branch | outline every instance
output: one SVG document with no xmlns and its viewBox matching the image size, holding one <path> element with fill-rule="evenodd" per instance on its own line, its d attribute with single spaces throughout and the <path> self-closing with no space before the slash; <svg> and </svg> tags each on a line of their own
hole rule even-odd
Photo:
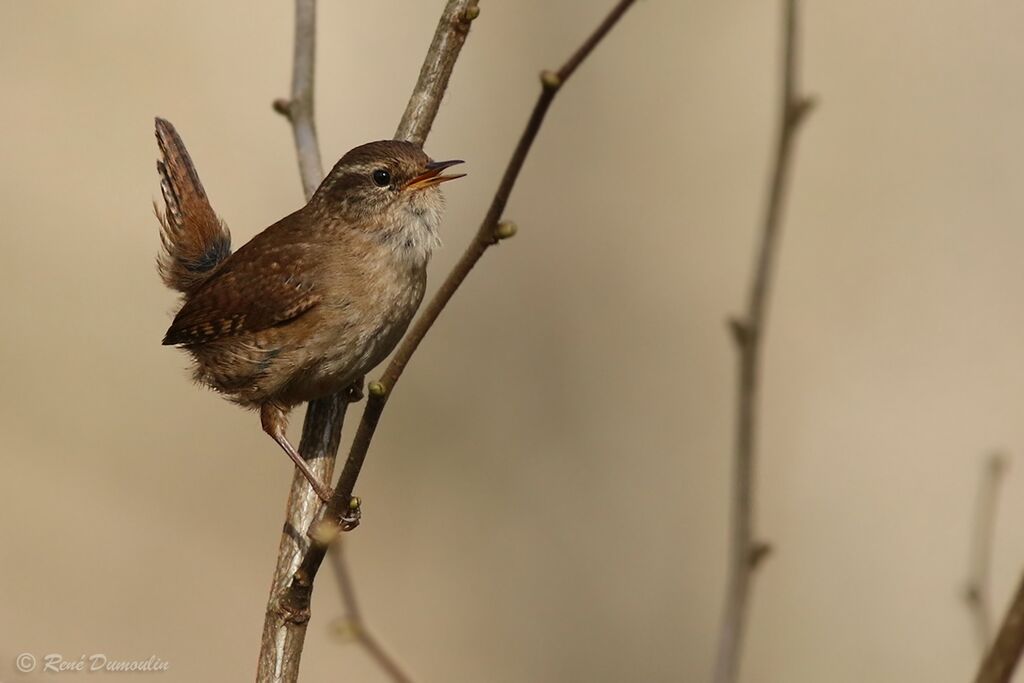
<svg viewBox="0 0 1024 683">
<path fill-rule="evenodd" d="M 422 146 L 437 114 L 457 58 L 468 35 L 471 22 L 479 15 L 478 0 L 448 0 L 440 19 L 433 39 L 421 69 L 418 80 L 395 134 L 395 139 L 410 141 Z"/>
<path fill-rule="evenodd" d="M 350 636 L 365 649 L 378 665 L 396 683 L 411 683 L 411 679 L 401 668 L 393 657 L 385 649 L 369 629 L 362 615 L 351 579 L 351 573 L 345 557 L 345 539 L 339 539 L 330 545 L 332 562 L 345 609 L 345 614 L 342 619 L 342 632 Z"/>
<path fill-rule="evenodd" d="M 286 117 L 291 122 L 298 159 L 299 170 L 305 196 L 308 201 L 322 181 L 324 174 L 314 119 L 314 94 L 316 15 L 316 0 L 295 0 L 295 33 L 292 82 L 290 99 L 277 99 L 273 104 L 274 110 Z"/>
<path fill-rule="evenodd" d="M 798 50 L 798 15 L 797 0 L 785 0 L 781 98 L 776 145 L 760 241 L 748 295 L 747 308 L 744 317 L 731 320 L 729 324 L 738 353 L 737 421 L 735 427 L 734 477 L 732 495 L 729 573 L 714 676 L 715 683 L 734 683 L 737 679 L 752 577 L 755 570 L 770 552 L 770 546 L 754 538 L 756 436 L 761 344 L 767 320 L 767 312 L 775 255 L 780 235 L 783 208 L 796 133 L 813 104 L 812 100 L 800 93 L 797 84 Z"/>
<path fill-rule="evenodd" d="M 542 89 L 523 133 L 512 155 L 486 214 L 474 238 L 426 308 L 406 335 L 380 379 L 369 384 L 367 404 L 344 467 L 322 520 L 308 535 L 314 541 L 294 576 L 286 597 L 288 609 L 295 612 L 307 611 L 312 583 L 325 555 L 327 546 L 345 527 L 344 519 L 358 509 L 358 500 L 351 495 L 384 407 L 412 355 L 456 291 L 485 252 L 500 241 L 515 234 L 515 224 L 499 221 L 527 156 L 553 100 L 562 86 L 635 0 L 619 0 L 608 16 L 558 71 L 546 71 L 541 74 Z"/>
<path fill-rule="evenodd" d="M 293 611 L 286 609 L 284 599 L 293 574 L 309 548 L 309 542 L 303 531 L 315 522 L 321 507 L 320 500 L 308 485 L 304 476 L 297 471 L 293 478 L 287 503 L 286 516 L 268 602 L 262 636 L 256 681 L 296 681 L 308 621 L 310 616 L 309 610 Z M 330 481 L 333 473 L 348 401 L 344 393 L 308 404 L 299 451 L 309 462 L 311 468 L 321 481 Z"/>
<path fill-rule="evenodd" d="M 1021 582 L 993 644 L 984 659 L 974 683 L 1009 683 L 1024 650 L 1024 576 Z"/>
<path fill-rule="evenodd" d="M 265 618 L 257 675 L 257 681 L 296 681 L 310 611 L 308 590 L 304 601 L 296 602 L 291 586 L 302 561 L 309 553 L 310 539 L 301 531 L 312 527 L 321 509 L 319 500 L 306 484 L 301 474 L 295 473 L 288 501 L 286 519 Z M 292 126 L 304 192 L 307 199 L 312 196 L 324 176 L 313 116 L 316 16 L 316 0 L 296 0 L 296 16 L 293 73 L 290 99 L 274 101 L 274 109 L 288 118 Z M 432 124 L 456 59 L 468 33 L 469 23 L 478 13 L 476 0 L 449 0 L 424 64 L 413 98 L 425 103 L 403 118 L 403 125 L 416 131 L 421 143 Z M 332 480 L 346 409 L 352 395 L 348 391 L 312 402 L 307 409 L 299 451 L 310 463 L 311 468 L 321 481 Z M 459 37 L 439 38 L 442 33 L 456 33 Z M 352 584 L 346 575 L 338 578 Z"/>
<path fill-rule="evenodd" d="M 973 617 L 980 651 L 985 654 L 992 641 L 992 614 L 990 584 L 990 569 L 993 550 L 993 536 L 996 519 L 999 488 L 1007 467 L 1007 458 L 999 453 L 994 453 L 986 460 L 976 497 L 974 528 L 971 541 L 970 568 L 964 592 L 964 599 Z"/>
</svg>

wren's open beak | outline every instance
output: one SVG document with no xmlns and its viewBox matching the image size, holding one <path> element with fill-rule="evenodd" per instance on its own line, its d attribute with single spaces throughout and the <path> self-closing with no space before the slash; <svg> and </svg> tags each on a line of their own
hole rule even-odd
<svg viewBox="0 0 1024 683">
<path fill-rule="evenodd" d="M 403 189 L 412 190 L 424 189 L 448 181 L 463 177 L 467 174 L 458 174 L 442 175 L 442 171 L 450 167 L 458 164 L 465 163 L 461 160 L 448 160 L 446 161 L 432 161 L 427 163 L 424 172 L 414 177 L 405 184 Z"/>
</svg>

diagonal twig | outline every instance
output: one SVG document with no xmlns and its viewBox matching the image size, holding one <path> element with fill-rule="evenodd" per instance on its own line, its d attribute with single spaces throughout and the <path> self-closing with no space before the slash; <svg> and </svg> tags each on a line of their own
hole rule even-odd
<svg viewBox="0 0 1024 683">
<path fill-rule="evenodd" d="M 755 467 L 760 358 L 775 257 L 781 230 L 783 208 L 796 134 L 814 102 L 800 92 L 797 82 L 798 58 L 798 0 L 785 0 L 781 96 L 776 145 L 760 239 L 745 314 L 730 321 L 730 328 L 738 353 L 738 383 L 731 521 L 729 572 L 714 675 L 714 683 L 734 683 L 737 679 L 753 572 L 770 551 L 770 546 L 755 537 Z"/>
<path fill-rule="evenodd" d="M 284 599 L 310 543 L 304 531 L 311 527 L 321 510 L 319 500 L 299 474 L 294 477 L 287 505 L 286 519 L 265 618 L 257 674 L 257 681 L 296 681 L 309 615 L 308 598 L 302 610 L 293 609 L 294 602 Z M 303 188 L 308 200 L 322 179 L 323 172 L 313 115 L 316 17 L 316 0 L 296 0 L 295 42 L 291 99 L 274 101 L 274 109 L 288 118 L 292 125 Z M 451 72 L 469 29 L 469 23 L 476 17 L 478 0 L 448 0 L 411 99 L 420 103 L 413 112 L 408 111 L 402 121 L 421 144 L 432 124 Z M 341 430 L 350 394 L 343 392 L 334 396 L 311 402 L 307 409 L 299 450 L 321 481 L 331 481 L 340 442 Z"/>
<path fill-rule="evenodd" d="M 330 556 L 346 613 L 342 618 L 342 630 L 364 649 L 384 672 L 396 683 L 411 683 L 411 678 L 405 673 L 396 660 L 383 646 L 367 625 L 362 614 L 351 578 L 351 573 L 345 554 L 347 544 L 343 537 L 330 545 Z"/>
<path fill-rule="evenodd" d="M 1000 628 L 982 663 L 975 679 L 975 683 L 1009 683 L 1024 651 L 1024 576 L 1023 576 Z"/>
<path fill-rule="evenodd" d="M 993 551 L 993 537 L 996 519 L 1000 486 L 1007 467 L 1007 457 L 1000 453 L 994 453 L 985 460 L 975 503 L 975 517 L 971 543 L 969 572 L 963 595 L 965 601 L 973 619 L 980 652 L 985 653 L 991 644 L 993 624 L 990 585 L 990 570 Z"/>
</svg>

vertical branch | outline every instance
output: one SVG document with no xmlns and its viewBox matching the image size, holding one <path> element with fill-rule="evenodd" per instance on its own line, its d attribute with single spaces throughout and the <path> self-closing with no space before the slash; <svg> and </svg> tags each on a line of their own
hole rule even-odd
<svg viewBox="0 0 1024 683">
<path fill-rule="evenodd" d="M 964 592 L 964 599 L 973 619 L 980 652 L 985 653 L 990 645 L 993 623 L 990 587 L 990 569 L 993 550 L 993 537 L 995 526 L 1000 485 L 1007 466 L 1007 458 L 1000 453 L 994 453 L 985 462 L 976 498 L 974 525 L 971 542 L 969 575 Z"/>
<path fill-rule="evenodd" d="M 1024 651 L 1024 575 L 993 643 L 982 663 L 975 679 L 975 683 L 1009 683 Z"/>
<path fill-rule="evenodd" d="M 322 505 L 300 474 L 295 474 L 287 505 L 287 516 L 267 607 L 257 671 L 257 681 L 296 681 L 310 610 L 311 581 L 297 580 L 303 560 L 309 554 L 310 540 L 304 532 L 313 526 Z M 315 59 L 316 0 L 296 0 L 295 48 L 290 99 L 274 101 L 274 109 L 286 117 L 292 125 L 303 189 L 308 200 L 324 177 L 313 114 Z M 421 70 L 420 80 L 411 98 L 421 103 L 413 110 L 410 104 L 399 130 L 407 129 L 421 144 L 431 126 L 458 55 L 468 33 L 470 22 L 478 15 L 477 0 L 449 0 Z M 311 468 L 321 481 L 332 480 L 349 393 L 343 393 L 313 402 L 308 405 L 299 451 L 310 463 Z M 352 585 L 346 573 L 338 578 Z M 341 564 L 340 571 L 347 572 L 346 566 Z"/>
<path fill-rule="evenodd" d="M 293 477 L 286 508 L 286 519 L 281 539 L 265 617 L 258 664 L 257 681 L 295 681 L 297 677 L 302 647 L 310 614 L 308 610 L 287 610 L 283 600 L 293 575 L 310 545 L 304 531 L 314 522 L 322 505 L 302 474 L 296 471 Z M 347 406 L 346 396 L 341 394 L 308 404 L 299 450 L 308 461 L 311 468 L 321 481 L 331 481 L 340 442 L 341 430 Z"/>
<path fill-rule="evenodd" d="M 304 533 L 315 520 L 321 506 L 319 499 L 302 474 L 295 471 L 286 506 L 286 517 L 266 611 L 257 674 L 257 681 L 296 681 L 309 614 L 308 610 L 291 613 L 283 609 L 282 596 L 310 543 Z M 307 200 L 312 196 L 324 175 L 314 119 L 314 89 L 316 21 L 316 0 L 296 0 L 294 54 L 290 99 L 275 100 L 274 109 L 286 117 L 291 123 L 304 195 Z M 332 480 L 348 399 L 344 393 L 308 403 L 299 450 L 318 479 L 327 482 Z"/>
<path fill-rule="evenodd" d="M 750 286 L 745 314 L 730 321 L 730 328 L 738 353 L 737 417 L 735 428 L 734 476 L 732 493 L 729 572 L 714 675 L 714 683 L 732 683 L 737 681 L 753 572 L 770 551 L 770 546 L 755 537 L 755 479 L 757 418 L 761 349 L 767 318 L 767 311 L 795 135 L 814 102 L 799 92 L 797 81 L 798 57 L 798 15 L 797 0 L 785 0 L 781 98 L 775 151 L 760 239 Z"/>
</svg>

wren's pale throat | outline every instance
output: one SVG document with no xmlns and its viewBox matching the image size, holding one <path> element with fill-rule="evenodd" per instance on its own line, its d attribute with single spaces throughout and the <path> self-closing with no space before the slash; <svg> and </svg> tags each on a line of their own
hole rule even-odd
<svg viewBox="0 0 1024 683">
<path fill-rule="evenodd" d="M 356 383 L 391 352 L 407 328 L 424 295 L 427 262 L 439 243 L 438 232 L 444 204 L 440 184 L 463 175 L 443 175 L 445 169 L 462 161 L 432 161 L 417 145 L 399 141 L 378 141 L 356 147 L 340 159 L 305 206 L 267 228 L 232 254 L 228 230 L 214 215 L 179 137 L 170 124 L 157 118 L 157 137 L 164 159 L 157 164 L 167 211 L 160 215 L 163 247 L 157 265 L 166 285 L 183 293 L 184 302 L 162 342 L 183 347 L 195 360 L 194 378 L 243 406 L 260 410 L 263 429 L 282 447 L 324 501 L 330 496 L 328 486 L 317 480 L 285 435 L 288 411 L 297 404 L 339 392 Z"/>
</svg>

